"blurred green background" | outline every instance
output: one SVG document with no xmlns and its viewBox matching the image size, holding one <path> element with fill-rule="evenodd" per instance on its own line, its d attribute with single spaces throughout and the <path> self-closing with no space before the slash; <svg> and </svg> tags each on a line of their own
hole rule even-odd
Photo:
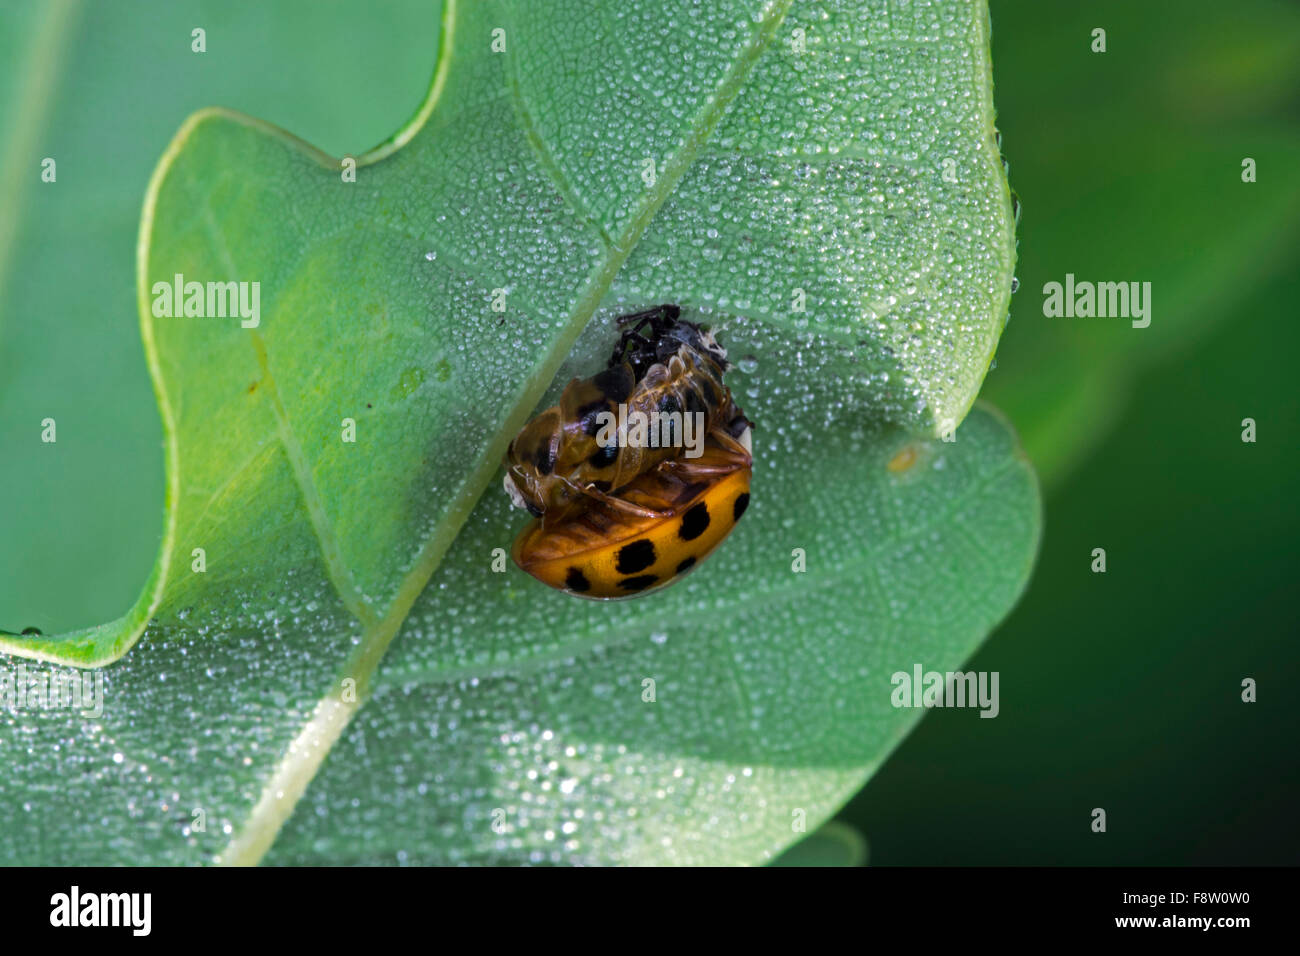
<svg viewBox="0 0 1300 956">
<path fill-rule="evenodd" d="M 1001 715 L 986 721 L 967 711 L 934 711 L 841 816 L 870 838 L 873 864 L 1272 864 L 1300 862 L 1298 736 L 1300 713 L 1295 590 L 1300 409 L 1293 367 L 1300 350 L 1300 122 L 1300 4 L 1259 1 L 1054 4 L 992 3 L 995 98 L 1012 185 L 1022 201 L 1017 292 L 996 363 L 981 394 L 1008 412 L 1045 484 L 1043 553 L 1024 600 L 968 667 L 1001 672 Z M 1121 319 L 1045 318 L 1042 287 L 1068 273 L 1093 281 L 1152 281 L 1152 322 L 1142 330 Z M 1259 702 L 1242 704 L 1240 681 L 1258 680 Z M 1094 807 L 1107 809 L 1107 834 L 1089 830 Z M 1258 422 L 1258 443 L 1241 442 L 1241 420 Z M 1242 183 L 1242 158 L 1257 160 L 1258 182 Z M 1091 573 L 1091 552 L 1106 549 L 1107 573 Z M 1106 29 L 1107 52 L 1090 51 L 1094 28 Z"/>
<path fill-rule="evenodd" d="M 984 863 L 1300 863 L 1296 745 L 1300 716 L 1294 574 L 1299 403 L 1292 381 L 1300 287 L 1300 5 L 1283 2 L 1098 2 L 1084 8 L 993 0 L 994 91 L 1013 185 L 1021 201 L 1019 291 L 985 395 L 1010 415 L 1045 483 L 1044 552 L 1025 599 L 969 667 L 1001 672 L 1001 716 L 990 721 L 970 711 L 933 711 L 839 819 L 871 841 L 871 864 Z M 42 3 L 4 0 L 0 12 L 0 370 L 0 628 L 64 630 L 115 618 L 132 602 L 151 568 L 161 527 L 162 439 L 137 332 L 133 260 L 140 200 L 155 162 L 186 114 L 220 104 L 268 119 L 333 154 L 362 152 L 394 131 L 420 103 L 432 65 L 439 17 L 423 0 L 368 5 L 309 2 Z M 1140 331 L 1124 320 L 1044 318 L 1042 286 L 1070 272 L 1080 279 L 1152 282 L 1153 323 Z M 59 189 L 42 188 L 32 156 L 58 160 Z M 60 442 L 39 444 L 40 420 L 57 419 Z M 1259 703 L 1240 703 L 1240 680 L 1258 680 Z M 1091 808 L 1107 809 L 1108 833 L 1090 832 Z M 191 29 L 206 29 L 207 54 L 191 53 Z M 1091 551 L 1106 548 L 1108 572 L 1091 574 Z M 1241 443 L 1241 419 L 1258 422 L 1258 442 Z M 1257 160 L 1258 182 L 1241 182 L 1242 158 Z M 1106 30 L 1106 53 L 1091 52 L 1093 29 Z"/>
</svg>

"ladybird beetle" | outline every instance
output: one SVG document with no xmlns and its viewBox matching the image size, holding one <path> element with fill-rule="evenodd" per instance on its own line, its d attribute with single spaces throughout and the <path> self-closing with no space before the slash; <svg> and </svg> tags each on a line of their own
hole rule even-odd
<svg viewBox="0 0 1300 956">
<path fill-rule="evenodd" d="M 598 501 L 547 528 L 540 519 L 532 521 L 517 538 L 511 555 L 520 568 L 549 586 L 587 598 L 614 599 L 640 595 L 672 583 L 704 560 L 727 536 L 748 507 L 752 466 L 747 433 L 732 447 L 709 441 L 699 459 L 672 459 L 637 477 L 619 492 L 620 499 L 645 511 L 641 513 Z"/>
<path fill-rule="evenodd" d="M 750 426 L 721 379 L 729 366 L 725 352 L 708 330 L 680 318 L 680 307 L 668 304 L 620 317 L 618 324 L 623 330 L 606 368 L 591 378 L 570 380 L 557 404 L 539 414 L 520 431 L 507 450 L 505 487 L 514 504 L 541 518 L 548 526 L 597 501 L 617 506 L 618 497 L 612 494 L 662 462 L 682 455 L 681 435 L 667 435 L 668 442 L 602 441 L 602 424 L 617 418 L 621 407 L 624 420 L 655 415 L 657 420 L 700 421 L 699 439 L 720 430 L 735 439 Z"/>
<path fill-rule="evenodd" d="M 619 318 L 622 333 L 606 368 L 595 376 L 570 381 L 557 405 L 545 410 L 523 428 L 507 451 L 505 485 L 513 503 L 537 518 L 519 534 L 512 552 L 516 564 L 545 584 L 584 597 L 602 599 L 626 598 L 666 586 L 698 564 L 728 535 L 748 505 L 752 464 L 749 423 L 721 379 L 729 367 L 725 351 L 706 328 L 680 319 L 679 306 L 663 305 Z M 627 421 L 637 413 L 666 423 L 661 444 L 630 440 Z M 691 422 L 700 422 L 699 441 L 688 451 L 683 440 Z M 621 415 L 617 430 L 610 426 Z"/>
</svg>

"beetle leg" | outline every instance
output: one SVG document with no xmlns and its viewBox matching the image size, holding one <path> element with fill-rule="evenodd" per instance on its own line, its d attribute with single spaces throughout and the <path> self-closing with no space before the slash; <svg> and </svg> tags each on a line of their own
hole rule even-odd
<svg viewBox="0 0 1300 956">
<path fill-rule="evenodd" d="M 738 458 L 748 462 L 752 460 L 752 454 L 743 437 L 738 439 L 733 437 L 724 431 L 719 430 L 714 432 L 711 436 L 723 450 Z"/>
<path fill-rule="evenodd" d="M 682 458 L 672 460 L 666 464 L 683 468 L 700 475 L 726 473 L 738 467 L 744 467 L 753 463 L 748 428 L 738 437 L 734 437 L 721 428 L 714 428 L 708 436 L 724 454 L 728 461 L 727 465 L 709 466 L 694 466 L 692 459 Z"/>
<path fill-rule="evenodd" d="M 672 511 L 656 511 L 651 507 L 643 507 L 636 505 L 624 498 L 615 498 L 598 492 L 596 497 L 598 501 L 626 514 L 635 515 L 639 518 L 672 518 Z"/>
<path fill-rule="evenodd" d="M 720 463 L 702 464 L 689 459 L 672 459 L 663 463 L 660 467 L 670 470 L 684 478 L 699 478 L 730 474 L 746 466 L 750 463 L 747 458 L 743 459 L 739 458 Z"/>
<path fill-rule="evenodd" d="M 609 364 L 614 365 L 624 360 L 629 343 L 635 342 L 642 346 L 648 346 L 652 344 L 651 340 L 641 334 L 635 329 L 628 329 L 623 332 L 612 354 Z"/>
<path fill-rule="evenodd" d="M 617 321 L 619 327 L 635 323 L 638 329 L 648 322 L 652 323 L 655 329 L 659 331 L 666 327 L 680 315 L 680 308 L 670 305 L 661 305 L 643 311 L 622 316 Z"/>
<path fill-rule="evenodd" d="M 592 484 L 580 485 L 567 479 L 566 482 L 572 490 L 589 497 L 615 510 L 645 518 L 662 518 L 672 516 L 667 512 L 663 512 L 637 505 L 624 499 L 609 495 L 596 488 Z"/>
</svg>

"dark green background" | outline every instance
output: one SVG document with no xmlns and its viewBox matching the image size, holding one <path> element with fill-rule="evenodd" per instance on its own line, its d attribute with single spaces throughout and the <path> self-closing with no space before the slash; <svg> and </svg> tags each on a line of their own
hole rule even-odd
<svg viewBox="0 0 1300 956">
<path fill-rule="evenodd" d="M 1297 863 L 1297 625 L 1291 581 L 1298 521 L 1294 498 L 1300 406 L 1291 366 L 1298 354 L 1296 253 L 1300 229 L 1300 6 L 1275 1 L 1066 4 L 993 2 L 995 94 L 1013 186 L 1022 200 L 1020 292 L 984 395 L 1009 413 L 1043 478 L 1047 498 L 1043 555 L 1024 601 L 969 666 L 1001 673 L 1001 716 L 984 721 L 973 711 L 934 711 L 841 816 L 870 840 L 872 863 Z M 114 618 L 130 604 L 152 565 L 161 525 L 162 461 L 158 421 L 138 339 L 133 268 L 139 203 L 157 157 L 189 111 L 216 103 L 269 119 L 333 154 L 364 151 L 396 128 L 420 102 L 433 61 L 438 16 L 418 0 L 382 4 L 242 3 L 98 4 L 75 8 L 43 113 L 19 110 L 23 84 L 0 87 L 1 173 L 24 123 L 35 122 L 33 149 L 59 158 L 60 189 L 42 189 L 27 164 L 0 186 L 5 216 L 17 217 L 16 241 L 0 279 L 0 628 L 62 630 Z M 1070 272 L 1084 280 L 1153 282 L 1153 324 L 1139 331 L 1120 319 L 1045 319 L 1041 286 Z M 21 63 L 39 5 L 8 0 L 0 11 L 0 56 Z M 32 448 L 45 415 L 59 419 L 59 445 Z M 209 53 L 190 54 L 189 31 L 205 26 Z M 1240 681 L 1259 681 L 1259 703 L 1240 702 Z M 1108 833 L 1090 832 L 1091 808 L 1107 809 Z M 1258 421 L 1258 443 L 1239 441 L 1243 417 Z M 1107 574 L 1089 572 L 1094 547 L 1107 549 Z M 1241 183 L 1241 159 L 1258 161 L 1258 183 Z M 1093 28 L 1107 30 L 1107 52 L 1090 52 Z"/>
<path fill-rule="evenodd" d="M 1300 861 L 1298 740 L 1300 667 L 1296 646 L 1297 436 L 1300 419 L 1294 364 L 1300 354 L 1298 248 L 1300 235 L 1300 5 L 1280 3 L 1097 3 L 1080 5 L 995 2 L 992 6 L 995 97 L 1013 184 L 1023 203 L 1013 316 L 982 394 L 1009 412 L 1043 477 L 1047 503 L 1041 559 L 1023 602 L 968 666 L 1001 672 L 1001 716 L 983 721 L 972 711 L 934 711 L 841 816 L 869 837 L 873 863 L 1294 864 Z M 1118 319 L 1049 319 L 1042 316 L 1042 285 L 1071 273 L 1081 280 L 1152 280 L 1152 324 L 1141 331 Z M 1242 444 L 1240 421 L 1250 416 L 1259 424 L 1257 444 Z M 1240 680 L 1258 680 L 1259 703 L 1241 703 Z M 1107 53 L 1090 52 L 1092 28 L 1107 29 Z M 1094 807 L 1107 809 L 1107 834 L 1089 830 Z M 1241 183 L 1241 159 L 1258 162 L 1257 183 Z M 1105 547 L 1108 571 L 1091 574 L 1091 551 Z"/>
</svg>

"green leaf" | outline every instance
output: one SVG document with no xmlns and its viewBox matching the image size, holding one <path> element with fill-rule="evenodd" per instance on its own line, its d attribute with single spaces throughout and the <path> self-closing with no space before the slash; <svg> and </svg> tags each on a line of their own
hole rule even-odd
<svg viewBox="0 0 1300 956">
<path fill-rule="evenodd" d="M 1000 77 L 1035 79 L 999 86 L 999 122 L 1012 163 L 1011 179 L 1025 209 L 1019 231 L 1022 255 L 1011 329 L 985 392 L 1016 425 L 1036 466 L 1049 484 L 1061 480 L 1092 451 L 1124 413 L 1144 368 L 1181 359 L 1216 324 L 1232 314 L 1243 293 L 1293 252 L 1300 229 L 1300 134 L 1285 104 L 1300 83 L 1300 8 L 1271 0 L 1243 0 L 1233 19 L 1219 16 L 1220 4 L 1199 0 L 1175 18 L 1157 4 L 1069 5 L 1046 20 L 1028 5 L 1007 4 L 999 10 L 994 44 Z M 1150 281 L 1152 324 L 1138 330 L 1122 319 L 1049 318 L 1043 315 L 1044 283 L 1063 282 L 1068 272 L 1085 281 Z M 1108 30 L 1108 52 L 1092 54 L 1088 38 L 1098 25 Z M 1242 182 L 1242 160 L 1250 156 L 1258 164 L 1258 182 Z M 1067 109 L 1043 109 L 1046 103 L 1069 104 Z"/>
<path fill-rule="evenodd" d="M 857 867 L 866 865 L 869 853 L 867 841 L 858 831 L 847 825 L 833 820 L 788 849 L 769 865 L 787 867 Z"/>
<path fill-rule="evenodd" d="M 168 442 L 165 526 L 159 560 L 138 604 L 116 623 L 48 638 L 5 638 L 4 650 L 49 661 L 117 665 L 106 672 L 107 713 L 71 733 L 58 711 L 13 720 L 28 759 L 0 788 L 31 814 L 3 837 L 8 859 L 257 861 L 361 703 L 374 693 L 310 801 L 373 812 L 347 791 L 360 753 L 388 757 L 385 839 L 360 841 L 363 820 L 313 836 L 297 817 L 281 851 L 288 858 L 377 854 L 394 839 L 422 859 L 534 856 L 556 846 L 541 828 L 504 842 L 484 828 L 498 785 L 520 795 L 549 749 L 511 751 L 507 727 L 526 735 L 539 719 L 663 788 L 636 795 L 590 762 L 555 783 L 559 794 L 582 785 L 592 821 L 611 813 L 638 824 L 582 838 L 569 859 L 765 860 L 792 838 L 786 804 L 795 799 L 815 823 L 850 795 L 916 717 L 888 706 L 889 649 L 940 667 L 957 663 L 1004 613 L 1026 579 L 1037 533 L 1037 491 L 1006 430 L 985 413 L 971 417 L 955 445 L 921 442 L 879 420 L 940 432 L 965 415 L 993 352 L 1007 302 L 1012 261 L 1009 199 L 992 136 L 985 10 L 976 2 L 893 17 L 840 4 L 715 5 L 683 14 L 454 2 L 446 7 L 437 72 L 427 102 L 404 130 L 360 160 L 355 184 L 340 175 L 340 163 L 264 123 L 217 109 L 195 114 L 177 135 L 152 180 L 142 220 L 138 287 L 143 335 Z M 490 574 L 491 547 L 505 547 L 519 523 L 493 485 L 501 453 L 594 315 L 577 362 L 609 343 L 609 317 L 627 305 L 678 300 L 712 315 L 749 378 L 735 383 L 760 428 L 754 516 L 718 558 L 674 590 L 610 610 L 546 591 L 516 572 Z M 261 283 L 261 321 L 153 317 L 156 283 L 186 279 Z M 397 806 L 431 819 L 399 787 L 411 757 L 376 746 L 415 721 L 427 731 L 420 766 L 446 798 L 435 826 L 401 834 Z M 653 664 L 692 706 L 647 723 L 637 675 Z M 72 845 L 97 794 L 116 787 L 130 795 L 99 821 L 95 847 Z M 805 578 L 788 572 L 793 547 L 824 562 Z M 897 475 L 885 465 L 914 442 L 916 463 Z M 449 565 L 406 617 L 454 539 Z M 403 622 L 405 636 L 393 660 L 375 668 Z M 803 642 L 803 667 L 788 659 L 789 640 Z M 708 829 L 720 811 L 740 825 Z M 87 787 L 65 786 L 73 765 Z"/>
<path fill-rule="evenodd" d="M 363 5 L 297 0 L 210 5 L 184 0 L 107 4 L 57 0 L 6 0 L 0 11 L 0 206 L 0 313 L 0 448 L 11 467 L 0 469 L 0 509 L 0 541 L 20 544 L 0 549 L 0 629 L 14 631 L 33 626 L 54 634 L 114 619 L 135 601 L 155 562 L 162 528 L 163 445 L 157 405 L 140 341 L 134 275 L 141 202 L 160 155 L 188 114 L 213 102 L 256 114 L 334 152 L 361 150 L 386 137 L 412 114 L 422 100 L 436 52 L 438 7 L 427 0 L 385 0 L 382 18 Z M 198 23 L 208 27 L 207 53 L 191 52 L 191 32 Z M 58 444 L 41 442 L 41 421 L 48 417 L 58 422 Z M 41 181 L 41 162 L 47 156 L 58 162 L 56 183 Z M 339 69 L 347 62 L 365 63 L 365 69 Z"/>
<path fill-rule="evenodd" d="M 519 574 L 489 574 L 493 547 L 507 547 L 520 521 L 501 495 L 485 496 L 412 613 L 376 679 L 376 694 L 339 741 L 272 851 L 272 862 L 554 862 L 718 865 L 767 861 L 797 837 L 795 819 L 813 829 L 856 792 L 920 717 L 920 711 L 892 706 L 893 673 L 952 669 L 974 650 L 1015 601 L 1037 552 L 1037 484 L 1001 418 L 981 406 L 959 428 L 955 443 L 916 439 L 898 429 L 865 426 L 856 406 L 837 412 L 827 433 L 800 426 L 823 415 L 835 390 L 791 378 L 790 391 L 813 396 L 786 436 L 757 434 L 754 502 L 728 544 L 688 578 L 664 592 L 614 606 L 557 596 Z M 750 400 L 762 416 L 775 415 L 789 393 L 777 386 Z M 806 556 L 807 572 L 793 571 L 796 547 Z M 497 810 L 507 832 L 492 827 Z"/>
</svg>

